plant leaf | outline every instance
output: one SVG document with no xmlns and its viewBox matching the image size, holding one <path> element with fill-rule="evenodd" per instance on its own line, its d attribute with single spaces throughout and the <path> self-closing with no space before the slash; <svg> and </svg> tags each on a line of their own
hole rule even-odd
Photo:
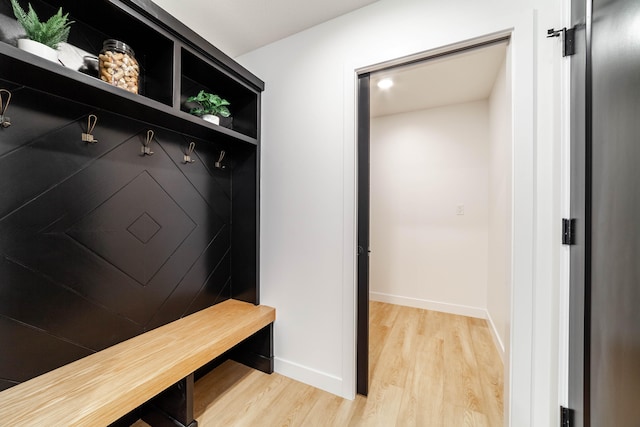
<svg viewBox="0 0 640 427">
<path fill-rule="evenodd" d="M 18 21 L 24 29 L 28 38 L 46 45 L 52 48 L 56 49 L 59 43 L 68 41 L 70 26 L 73 22 L 68 20 L 68 13 L 63 15 L 62 8 L 59 8 L 58 12 L 52 16 L 45 22 L 40 22 L 38 15 L 29 2 L 28 7 L 28 13 L 22 9 L 17 0 L 11 0 L 13 11 Z"/>
<path fill-rule="evenodd" d="M 218 115 L 222 116 L 223 117 L 228 117 L 230 116 L 230 112 L 229 110 L 226 106 L 223 106 L 219 107 Z"/>
<path fill-rule="evenodd" d="M 196 107 L 194 108 L 193 108 L 189 111 L 191 115 L 201 116 L 205 114 L 206 114 L 204 110 L 202 108 Z"/>
</svg>

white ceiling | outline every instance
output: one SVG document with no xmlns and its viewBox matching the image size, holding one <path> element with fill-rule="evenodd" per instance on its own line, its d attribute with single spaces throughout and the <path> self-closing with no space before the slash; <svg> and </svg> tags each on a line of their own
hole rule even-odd
<svg viewBox="0 0 640 427">
<path fill-rule="evenodd" d="M 187 1 L 169 0 L 152 0 L 158 5 L 227 54 L 233 58 L 258 48 L 362 7 L 379 0 L 324 0 L 320 1 L 308 0 L 191 0 Z"/>
<path fill-rule="evenodd" d="M 505 58 L 507 42 L 502 43 L 447 56 L 400 68 L 371 74 L 371 116 L 375 117 L 486 99 L 490 95 L 499 70 Z M 377 82 L 384 78 L 392 78 L 394 84 L 390 89 L 382 90 L 377 87 Z"/>
</svg>

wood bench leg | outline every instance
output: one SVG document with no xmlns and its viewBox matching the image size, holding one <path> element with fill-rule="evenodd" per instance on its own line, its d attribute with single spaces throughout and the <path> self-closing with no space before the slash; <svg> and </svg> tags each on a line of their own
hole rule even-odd
<svg viewBox="0 0 640 427">
<path fill-rule="evenodd" d="M 273 373 L 274 367 L 273 342 L 273 322 L 238 345 L 232 352 L 230 356 L 233 360 L 253 368 L 269 374 Z"/>
<path fill-rule="evenodd" d="M 194 418 L 193 406 L 194 402 L 193 398 L 194 388 L 194 375 L 193 373 L 188 376 L 154 398 L 147 404 L 148 410 L 142 418 L 146 422 L 155 427 L 197 427 L 197 422 Z"/>
</svg>

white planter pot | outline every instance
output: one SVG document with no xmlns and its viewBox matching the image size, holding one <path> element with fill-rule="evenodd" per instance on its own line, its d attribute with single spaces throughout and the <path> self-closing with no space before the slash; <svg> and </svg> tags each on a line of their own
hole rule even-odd
<svg viewBox="0 0 640 427">
<path fill-rule="evenodd" d="M 202 120 L 203 119 L 214 124 L 219 125 L 220 119 L 219 117 L 215 115 L 206 114 L 202 116 Z"/>
<path fill-rule="evenodd" d="M 18 39 L 17 43 L 19 48 L 33 54 L 49 60 L 53 62 L 58 62 L 58 53 L 56 50 L 49 47 L 41 43 L 28 39 Z"/>
</svg>

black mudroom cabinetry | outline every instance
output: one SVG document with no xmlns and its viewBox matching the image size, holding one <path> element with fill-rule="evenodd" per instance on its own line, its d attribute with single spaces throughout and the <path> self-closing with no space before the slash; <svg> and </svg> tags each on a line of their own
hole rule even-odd
<svg viewBox="0 0 640 427">
<path fill-rule="evenodd" d="M 30 0 L 34 8 L 44 19 L 62 7 L 74 22 L 68 43 L 97 55 L 105 39 L 119 39 L 133 47 L 141 69 L 140 94 L 133 94 L 103 82 L 97 78 L 29 54 L 8 43 L 0 43 L 0 86 L 13 94 L 7 112 L 12 126 L 0 128 L 0 352 L 0 390 L 6 388 L 211 305 L 233 298 L 258 304 L 258 205 L 260 101 L 264 83 L 148 0 Z M 232 119 L 218 127 L 188 113 L 185 99 L 203 89 L 220 95 L 231 102 Z M 96 143 L 82 141 L 90 115 L 98 118 L 92 133 Z M 0 0 L 0 14 L 13 17 L 9 0 Z M 151 130 L 150 156 L 142 154 Z M 184 162 L 187 153 L 194 162 Z"/>
</svg>

